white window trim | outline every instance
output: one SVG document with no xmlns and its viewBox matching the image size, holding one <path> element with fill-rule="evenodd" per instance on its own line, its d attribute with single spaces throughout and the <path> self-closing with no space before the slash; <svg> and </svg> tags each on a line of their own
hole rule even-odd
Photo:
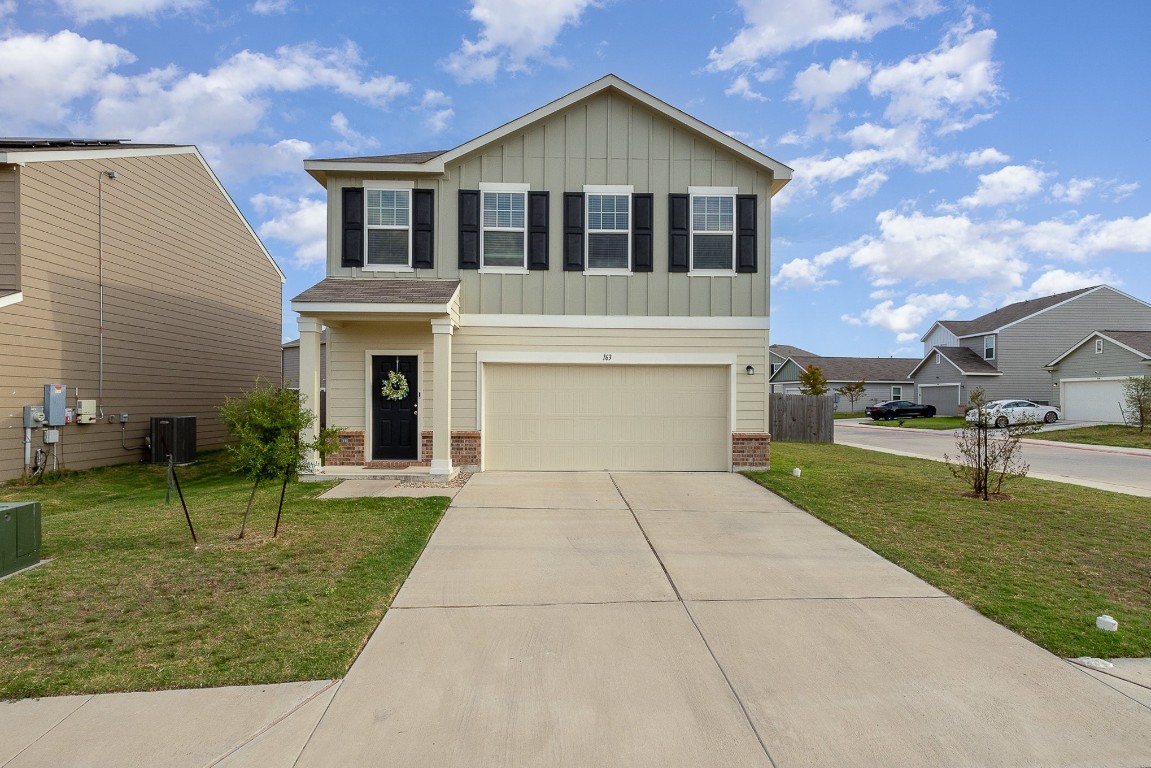
<svg viewBox="0 0 1151 768">
<path fill-rule="evenodd" d="M 984 351 L 983 356 L 985 360 L 992 360 L 996 359 L 996 353 L 997 339 L 995 335 L 988 335 L 984 337 Z M 990 355 L 988 355 L 988 351 L 990 351 Z"/>
<path fill-rule="evenodd" d="M 736 276 L 735 265 L 737 232 L 737 224 L 735 220 L 737 214 L 735 197 L 738 193 L 738 187 L 720 187 L 688 186 L 689 200 L 689 259 L 689 269 L 688 276 L 708 277 L 723 276 Z M 696 269 L 694 263 L 694 246 L 696 230 L 694 228 L 694 198 L 698 196 L 728 196 L 732 198 L 733 214 L 732 242 L 731 261 L 732 267 L 728 269 Z"/>
<path fill-rule="evenodd" d="M 369 181 L 364 183 L 364 201 L 363 222 L 364 232 L 363 236 L 364 244 L 364 249 L 361 269 L 366 272 L 414 272 L 412 265 L 413 252 L 412 213 L 414 181 Z M 409 222 L 406 228 L 408 233 L 407 255 L 408 259 L 407 265 L 369 265 L 367 261 L 368 233 L 370 229 L 398 229 L 398 227 L 369 227 L 368 222 L 368 190 L 408 191 L 408 199 Z"/>
<path fill-rule="evenodd" d="M 903 385 L 893 385 L 891 388 L 891 400 L 900 400 L 904 399 L 902 395 Z M 899 394 L 896 396 L 896 390 L 899 390 Z"/>
<path fill-rule="evenodd" d="M 1104 349 L 1104 339 L 1096 339 L 1095 344 L 1095 353 L 1099 354 L 1103 353 Z"/>
<path fill-rule="evenodd" d="M 479 251 L 480 263 L 479 272 L 497 274 L 528 274 L 527 263 L 528 233 L 528 200 L 527 193 L 530 189 L 530 185 L 525 183 L 515 183 L 481 182 L 478 186 L 481 194 L 479 203 L 480 211 L 480 236 Z M 484 235 L 488 228 L 484 226 L 484 196 L 488 193 L 499 193 L 501 192 L 522 193 L 524 197 L 524 214 L 523 241 L 524 245 L 522 266 L 487 266 L 484 262 Z M 494 231 L 522 231 L 517 229 L 490 228 Z"/>
<path fill-rule="evenodd" d="M 629 275 L 633 273 L 632 235 L 634 227 L 634 214 L 632 197 L 634 193 L 634 185 L 584 185 L 583 192 L 585 197 L 584 204 L 584 261 L 585 265 L 589 263 L 589 255 L 592 230 L 588 224 L 589 210 L 587 199 L 589 195 L 626 195 L 628 199 L 628 222 L 629 226 L 626 232 L 627 238 L 627 268 L 585 268 L 583 275 Z M 620 233 L 620 230 L 596 230 L 597 232 Z"/>
</svg>

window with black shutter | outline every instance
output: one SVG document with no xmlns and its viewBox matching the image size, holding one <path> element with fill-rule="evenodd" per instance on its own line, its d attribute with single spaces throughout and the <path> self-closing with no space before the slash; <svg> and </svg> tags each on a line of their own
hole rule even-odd
<svg viewBox="0 0 1151 768">
<path fill-rule="evenodd" d="M 412 267 L 420 269 L 434 269 L 434 191 L 430 189 L 414 189 L 412 195 Z"/>
<path fill-rule="evenodd" d="M 458 265 L 460 269 L 479 269 L 480 265 L 480 192 L 476 190 L 460 190 L 458 197 L 458 225 L 459 259 Z"/>
<path fill-rule="evenodd" d="M 690 208 L 690 196 L 686 194 L 668 194 L 669 206 L 669 272 L 678 273 L 685 273 L 690 271 L 690 239 L 691 235 Z"/>
<path fill-rule="evenodd" d="M 654 196 L 650 193 L 637 193 L 632 196 L 632 268 L 633 272 L 653 272 L 653 218 Z"/>
<path fill-rule="evenodd" d="M 341 267 L 362 267 L 364 258 L 363 222 L 364 218 L 364 189 L 360 187 L 344 187 L 342 191 L 342 234 Z"/>
<path fill-rule="evenodd" d="M 736 232 L 737 236 L 736 247 L 736 271 L 740 273 L 755 273 L 758 268 L 757 232 L 757 195 L 736 195 Z"/>
<path fill-rule="evenodd" d="M 547 270 L 549 266 L 548 222 L 549 218 L 549 194 L 545 191 L 529 191 L 528 196 L 528 270 Z"/>
<path fill-rule="evenodd" d="M 563 222 L 564 226 L 564 271 L 584 271 L 584 193 L 575 193 L 569 192 L 564 194 Z"/>
</svg>

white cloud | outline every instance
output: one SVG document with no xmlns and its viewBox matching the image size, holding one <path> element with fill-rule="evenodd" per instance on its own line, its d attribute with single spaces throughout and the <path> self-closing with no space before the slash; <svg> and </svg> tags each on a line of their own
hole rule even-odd
<svg viewBox="0 0 1151 768">
<path fill-rule="evenodd" d="M 69 119 L 73 101 L 87 95 L 117 67 L 135 61 L 135 56 L 119 46 L 85 38 L 70 31 L 61 31 L 49 37 L 41 34 L 26 34 L 9 37 L 0 42 L 0 116 L 28 122 L 27 128 L 56 125 Z"/>
<path fill-rule="evenodd" d="M 782 264 L 778 272 L 770 278 L 773 286 L 784 288 L 811 289 L 837 284 L 836 280 L 824 279 L 826 266 L 805 258 L 798 258 Z"/>
<path fill-rule="evenodd" d="M 1095 271 L 1071 272 L 1061 269 L 1050 269 L 1024 289 L 1005 296 L 1002 303 L 1007 304 L 1102 284 L 1118 285 L 1122 282 L 1109 268 Z"/>
<path fill-rule="evenodd" d="M 1051 194 L 1056 200 L 1073 204 L 1081 202 L 1088 192 L 1092 191 L 1098 184 L 1098 179 L 1085 179 L 1073 178 L 1065 184 L 1057 183 L 1051 186 Z"/>
<path fill-rule="evenodd" d="M 429 89 L 425 92 L 417 109 L 425 112 L 424 125 L 432 133 L 440 133 L 446 129 L 451 119 L 456 114 L 451 106 L 452 99 L 441 91 Z"/>
<path fill-rule="evenodd" d="M 130 137 L 142 141 L 218 141 L 254 131 L 260 126 L 268 107 L 265 94 L 322 88 L 380 107 L 410 90 L 410 86 L 391 76 L 364 76 L 359 71 L 362 65 L 358 50 L 352 43 L 336 50 L 309 45 L 280 48 L 272 55 L 243 50 L 206 74 L 181 72 L 173 67 L 128 77 L 111 74 L 92 86 L 100 94 L 91 118 L 96 130 Z"/>
<path fill-rule="evenodd" d="M 95 20 L 103 20 L 128 16 L 146 16 L 165 12 L 186 10 L 203 5 L 203 0 L 55 0 L 60 10 L 82 23 Z"/>
<path fill-rule="evenodd" d="M 992 48 L 997 34 L 991 29 L 972 31 L 973 21 L 969 18 L 949 32 L 940 47 L 930 53 L 909 57 L 894 65 L 877 69 L 869 83 L 870 92 L 876 96 L 887 96 L 890 100 L 884 115 L 893 122 L 929 120 L 940 121 L 972 108 L 989 104 L 999 95 L 999 89 L 995 77 L 997 68 L 992 59 Z M 957 129 L 963 123 L 953 123 L 952 130 Z"/>
<path fill-rule="evenodd" d="M 1112 190 L 1113 200 L 1117 202 L 1129 196 L 1139 189 L 1139 182 L 1129 182 L 1115 185 Z"/>
<path fill-rule="evenodd" d="M 550 49 L 565 26 L 577 24 L 585 8 L 596 5 L 594 0 L 554 0 L 544 3 L 533 0 L 472 0 L 471 18 L 483 25 L 478 41 L 463 40 L 460 49 L 449 56 L 442 64 L 445 70 L 464 83 L 493 79 L 501 68 L 514 72 L 527 70 L 529 62 L 548 59 Z"/>
<path fill-rule="evenodd" d="M 884 127 L 865 122 L 843 135 L 855 149 L 843 155 L 829 157 L 825 155 L 806 156 L 789 160 L 788 164 L 796 170 L 794 179 L 785 190 L 790 189 L 793 196 L 802 197 L 812 194 L 820 185 L 833 183 L 856 177 L 863 177 L 867 180 L 858 182 L 855 191 L 841 197 L 841 203 L 854 195 L 858 198 L 865 197 L 886 174 L 883 169 L 897 165 L 904 165 L 922 169 L 935 165 L 939 159 L 922 147 L 919 127 L 913 124 L 906 124 L 894 127 Z"/>
<path fill-rule="evenodd" d="M 238 181 L 262 175 L 298 172 L 305 159 L 315 156 L 315 148 L 309 142 L 289 138 L 273 144 L 242 142 L 201 143 L 199 148 L 218 175 L 226 176 L 231 181 Z"/>
<path fill-rule="evenodd" d="M 881 171 L 876 170 L 870 172 L 862 177 L 851 191 L 836 196 L 832 202 L 832 210 L 840 210 L 851 203 L 874 196 L 887 181 L 889 176 Z"/>
<path fill-rule="evenodd" d="M 294 199 L 258 193 L 250 200 L 260 215 L 270 217 L 256 228 L 261 238 L 276 240 L 287 244 L 293 248 L 292 261 L 296 266 L 306 268 L 324 264 L 326 260 L 326 204 L 324 200 L 305 197 Z"/>
<path fill-rule="evenodd" d="M 976 167 L 984 165 L 1001 164 L 1009 161 L 1010 157 L 994 148 L 986 148 L 981 150 L 969 152 L 964 159 L 964 165 L 971 167 Z"/>
<path fill-rule="evenodd" d="M 789 98 L 803 102 L 818 110 L 828 109 L 843 95 L 856 87 L 867 79 L 871 72 L 871 68 L 869 64 L 851 59 L 836 59 L 825 69 L 816 64 L 812 64 L 805 70 L 796 75 L 792 92 Z"/>
<path fill-rule="evenodd" d="M 1030 166 L 1012 165 L 991 173 L 980 175 L 978 187 L 974 193 L 961 199 L 960 204 L 966 207 L 991 206 L 1017 202 L 1033 196 L 1040 192 L 1048 175 Z"/>
<path fill-rule="evenodd" d="M 972 302 L 965 296 L 945 292 L 933 294 L 909 294 L 902 304 L 898 305 L 890 298 L 854 317 L 845 314 L 844 319 L 853 324 L 863 324 L 883 328 L 897 334 L 897 342 L 904 343 L 917 339 L 926 328 L 926 322 L 938 319 L 954 318 L 959 312 L 972 306 Z"/>
<path fill-rule="evenodd" d="M 0 0 L 0 19 L 2 19 L 6 16 L 15 14 L 17 7 L 16 0 Z"/>
<path fill-rule="evenodd" d="M 257 0 L 250 6 L 249 10 L 256 15 L 266 15 L 285 14 L 291 6 L 290 0 Z"/>
<path fill-rule="evenodd" d="M 725 91 L 725 95 L 732 96 L 739 96 L 746 99 L 756 101 L 767 101 L 768 99 L 762 93 L 756 92 L 751 85 L 747 75 L 743 74 L 735 78 L 729 87 Z"/>
<path fill-rule="evenodd" d="M 937 13 L 941 8 L 935 0 L 806 0 L 802 2 L 779 2 L 775 0 L 738 0 L 746 25 L 729 43 L 710 52 L 708 68 L 713 71 L 725 71 L 740 67 L 821 41 L 867 41 L 883 30 Z"/>
</svg>

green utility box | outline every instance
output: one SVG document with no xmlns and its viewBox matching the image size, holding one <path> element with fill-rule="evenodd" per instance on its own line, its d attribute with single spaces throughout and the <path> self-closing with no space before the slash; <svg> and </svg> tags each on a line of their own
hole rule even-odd
<svg viewBox="0 0 1151 768">
<path fill-rule="evenodd" d="M 38 563 L 40 558 L 41 536 L 41 510 L 39 502 L 20 502 L 16 503 L 0 503 L 0 577 Z"/>
</svg>

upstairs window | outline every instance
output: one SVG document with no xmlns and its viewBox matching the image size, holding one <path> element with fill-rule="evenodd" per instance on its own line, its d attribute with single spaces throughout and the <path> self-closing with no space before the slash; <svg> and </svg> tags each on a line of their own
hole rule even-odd
<svg viewBox="0 0 1151 768">
<path fill-rule="evenodd" d="M 482 207 L 482 231 L 481 236 L 482 268 L 487 269 L 520 271 L 526 269 L 526 231 L 527 185 L 498 185 L 481 185 Z"/>
<path fill-rule="evenodd" d="M 586 213 L 586 270 L 630 271 L 631 267 L 630 251 L 631 241 L 631 187 L 585 187 Z"/>
<path fill-rule="evenodd" d="M 735 191 L 703 188 L 691 189 L 691 271 L 733 271 L 735 250 Z"/>
<path fill-rule="evenodd" d="M 366 190 L 366 256 L 365 267 L 404 268 L 410 267 L 411 221 L 411 190 L 373 189 Z"/>
<path fill-rule="evenodd" d="M 991 360 L 995 359 L 995 348 L 996 336 L 984 336 L 984 358 L 987 360 Z"/>
<path fill-rule="evenodd" d="M 1100 338 L 1101 339 L 1096 339 L 1095 344 L 1095 353 L 1099 354 L 1103 353 L 1104 349 L 1104 340 Z"/>
</svg>

